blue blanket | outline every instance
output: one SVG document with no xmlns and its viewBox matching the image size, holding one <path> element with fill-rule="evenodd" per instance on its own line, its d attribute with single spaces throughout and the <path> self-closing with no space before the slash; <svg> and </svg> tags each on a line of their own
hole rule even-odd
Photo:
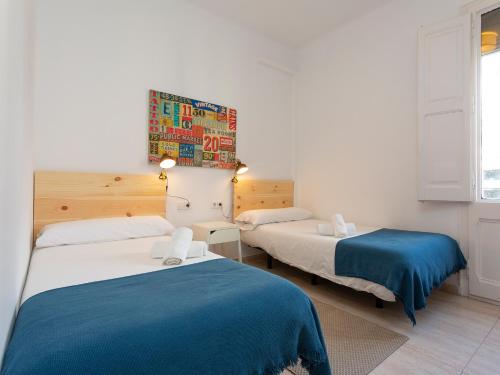
<svg viewBox="0 0 500 375">
<path fill-rule="evenodd" d="M 382 229 L 374 232 L 342 240 L 337 243 L 335 255 L 335 273 L 340 276 L 356 277 L 368 280 L 382 285 L 391 291 L 404 305 L 405 312 L 414 324 L 416 324 L 415 311 L 426 307 L 426 300 L 433 288 L 440 286 L 450 275 L 466 267 L 466 261 L 456 241 L 448 236 L 442 234 L 386 229 Z"/>
<path fill-rule="evenodd" d="M 209 374 L 277 374 L 300 358 L 311 374 L 324 375 L 331 373 L 318 318 L 310 300 L 301 290 L 288 281 L 258 269 L 240 264 L 231 260 L 221 259 L 178 268 L 51 290 L 34 296 L 27 300 L 20 309 L 11 341 L 7 350 L 1 375 L 87 375 L 166 374 L 170 375 Z"/>
</svg>

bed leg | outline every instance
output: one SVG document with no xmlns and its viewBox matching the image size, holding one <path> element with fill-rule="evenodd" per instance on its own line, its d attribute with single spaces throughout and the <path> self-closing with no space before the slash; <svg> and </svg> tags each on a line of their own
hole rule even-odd
<svg viewBox="0 0 500 375">
<path fill-rule="evenodd" d="M 313 274 L 311 276 L 311 284 L 314 285 L 318 285 L 318 279 L 317 275 Z"/>
<path fill-rule="evenodd" d="M 379 309 L 383 309 L 384 307 L 384 301 L 381 299 L 377 297 L 376 296 L 375 303 L 375 307 Z"/>
<path fill-rule="evenodd" d="M 267 254 L 267 267 L 268 269 L 272 269 L 273 267 L 273 259 L 271 255 Z"/>
</svg>

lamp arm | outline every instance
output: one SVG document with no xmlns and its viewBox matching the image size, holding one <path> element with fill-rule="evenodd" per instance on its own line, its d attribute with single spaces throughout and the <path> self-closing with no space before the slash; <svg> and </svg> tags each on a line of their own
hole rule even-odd
<svg viewBox="0 0 500 375">
<path fill-rule="evenodd" d="M 188 207 L 188 209 L 191 205 L 190 201 L 187 198 L 180 196 L 167 194 L 167 197 L 179 199 L 184 200 L 186 203 L 186 207 Z"/>
</svg>

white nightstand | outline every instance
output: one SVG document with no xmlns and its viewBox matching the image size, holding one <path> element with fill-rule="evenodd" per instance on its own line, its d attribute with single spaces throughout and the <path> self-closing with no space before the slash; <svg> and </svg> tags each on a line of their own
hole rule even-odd
<svg viewBox="0 0 500 375">
<path fill-rule="evenodd" d="M 240 238 L 240 231 L 238 226 L 232 223 L 219 221 L 212 222 L 206 222 L 196 223 L 192 225 L 193 235 L 193 240 L 206 241 L 210 245 L 231 242 L 238 242 L 238 258 L 241 263 L 242 261 L 242 254 Z"/>
</svg>

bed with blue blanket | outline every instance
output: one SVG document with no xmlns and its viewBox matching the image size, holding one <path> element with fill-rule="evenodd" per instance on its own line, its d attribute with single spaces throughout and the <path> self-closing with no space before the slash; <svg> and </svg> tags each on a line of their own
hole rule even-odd
<svg viewBox="0 0 500 375">
<path fill-rule="evenodd" d="M 253 230 L 242 232 L 242 240 L 251 246 L 262 248 L 271 257 L 315 275 L 313 281 L 318 276 L 342 285 L 373 294 L 381 300 L 391 301 L 400 300 L 404 306 L 404 310 L 412 322 L 416 324 L 415 311 L 424 308 L 427 303 L 427 299 L 433 289 L 439 287 L 450 275 L 466 268 L 466 261 L 456 241 L 448 236 L 442 234 L 388 229 L 377 229 L 358 226 L 358 235 L 343 239 L 319 235 L 317 229 L 318 225 L 327 222 L 311 219 L 302 220 L 261 225 Z"/>
<path fill-rule="evenodd" d="M 338 275 L 366 279 L 384 286 L 393 292 L 397 298 L 403 303 L 405 312 L 413 323 L 416 324 L 415 311 L 426 307 L 428 297 L 433 289 L 439 287 L 450 275 L 466 268 L 466 261 L 457 242 L 450 237 L 442 234 L 388 229 L 381 229 L 370 233 L 341 240 L 337 245 L 335 257 L 335 270 Z"/>
<path fill-rule="evenodd" d="M 277 374 L 300 359 L 311 374 L 324 375 L 331 373 L 320 326 L 313 304 L 304 293 L 290 282 L 261 270 L 226 259 L 213 259 L 186 266 L 57 288 L 37 293 L 25 300 L 20 308 L 11 340 L 5 355 L 1 375 L 70 375 L 183 374 Z"/>
</svg>

